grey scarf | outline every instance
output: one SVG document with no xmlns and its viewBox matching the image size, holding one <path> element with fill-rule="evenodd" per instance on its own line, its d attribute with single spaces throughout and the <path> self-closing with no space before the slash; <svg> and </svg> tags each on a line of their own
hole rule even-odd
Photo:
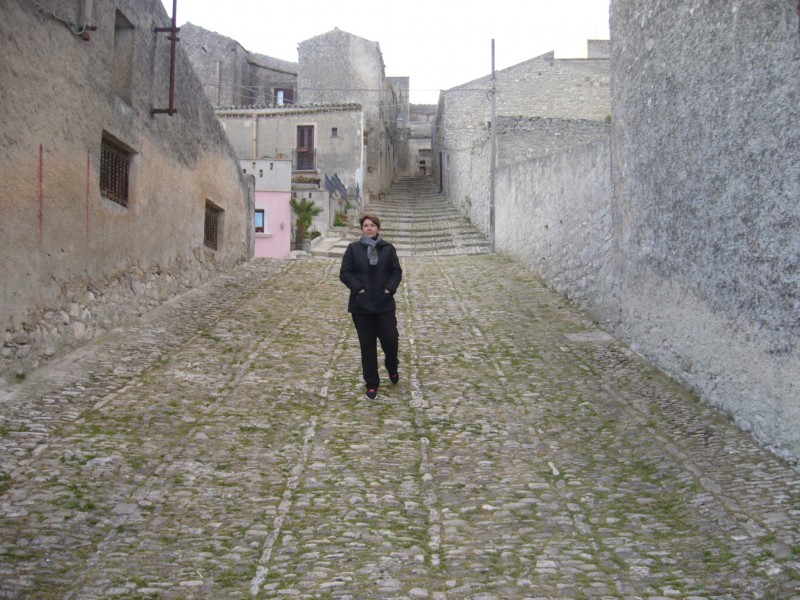
<svg viewBox="0 0 800 600">
<path fill-rule="evenodd" d="M 376 249 L 377 244 L 382 241 L 380 235 L 373 239 L 363 234 L 360 238 L 360 242 L 367 247 L 367 253 L 369 264 L 373 266 L 377 265 L 378 261 L 378 253 Z"/>
</svg>

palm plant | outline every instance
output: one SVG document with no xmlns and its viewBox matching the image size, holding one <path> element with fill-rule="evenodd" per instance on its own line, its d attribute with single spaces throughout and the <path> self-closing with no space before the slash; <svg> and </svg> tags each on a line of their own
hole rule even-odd
<svg viewBox="0 0 800 600">
<path fill-rule="evenodd" d="M 296 225 L 295 248 L 302 250 L 306 233 L 310 228 L 314 217 L 318 215 L 322 212 L 322 208 L 318 207 L 313 201 L 306 198 L 297 199 L 295 196 L 290 199 L 290 206 L 296 217 Z"/>
</svg>

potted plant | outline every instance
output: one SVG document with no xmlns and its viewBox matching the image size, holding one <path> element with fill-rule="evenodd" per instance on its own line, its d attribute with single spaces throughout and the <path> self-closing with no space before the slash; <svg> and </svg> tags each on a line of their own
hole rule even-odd
<svg viewBox="0 0 800 600">
<path fill-rule="evenodd" d="M 322 212 L 322 208 L 318 207 L 313 201 L 303 197 L 299 200 L 293 196 L 290 201 L 290 207 L 296 216 L 295 245 L 295 250 L 303 250 L 306 233 L 310 230 L 313 218 Z"/>
</svg>

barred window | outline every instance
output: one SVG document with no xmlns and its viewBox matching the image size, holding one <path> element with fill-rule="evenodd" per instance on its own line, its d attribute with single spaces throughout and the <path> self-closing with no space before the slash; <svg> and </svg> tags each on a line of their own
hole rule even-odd
<svg viewBox="0 0 800 600">
<path fill-rule="evenodd" d="M 205 213 L 204 243 L 206 247 L 215 250 L 219 250 L 220 235 L 222 216 L 223 211 L 210 202 L 206 202 Z"/>
<path fill-rule="evenodd" d="M 121 146 L 104 137 L 101 144 L 100 179 L 100 189 L 102 196 L 123 206 L 128 206 L 130 152 Z"/>
</svg>

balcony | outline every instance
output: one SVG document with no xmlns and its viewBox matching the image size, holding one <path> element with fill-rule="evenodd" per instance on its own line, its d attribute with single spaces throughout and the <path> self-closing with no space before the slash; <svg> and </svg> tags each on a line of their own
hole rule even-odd
<svg viewBox="0 0 800 600">
<path fill-rule="evenodd" d="M 295 148 L 293 151 L 293 171 L 316 171 L 316 151 L 312 148 Z"/>
</svg>

